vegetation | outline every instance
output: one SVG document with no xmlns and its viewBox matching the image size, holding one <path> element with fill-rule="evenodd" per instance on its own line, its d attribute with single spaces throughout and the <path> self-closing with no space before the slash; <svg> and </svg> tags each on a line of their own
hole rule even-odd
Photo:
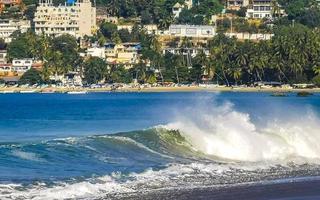
<svg viewBox="0 0 320 200">
<path fill-rule="evenodd" d="M 25 72 L 22 76 L 19 81 L 19 84 L 28 84 L 30 85 L 39 84 L 43 82 L 42 78 L 39 71 L 34 69 L 32 69 L 28 70 L 26 73 Z"/>
</svg>

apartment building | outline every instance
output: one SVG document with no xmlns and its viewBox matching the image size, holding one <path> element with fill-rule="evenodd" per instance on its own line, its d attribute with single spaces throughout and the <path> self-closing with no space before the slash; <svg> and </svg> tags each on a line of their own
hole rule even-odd
<svg viewBox="0 0 320 200">
<path fill-rule="evenodd" d="M 34 20 L 35 26 L 35 30 L 36 34 L 41 34 L 43 33 L 50 36 L 55 36 L 65 34 L 69 34 L 75 36 L 75 37 L 92 36 L 96 29 L 96 9 L 89 0 L 77 0 L 79 1 L 69 0 L 64 5 L 54 6 L 51 0 L 40 0 L 39 5 L 36 10 Z"/>
<path fill-rule="evenodd" d="M 16 31 L 20 31 L 22 33 L 26 32 L 27 30 L 31 28 L 31 24 L 29 20 L 24 20 L 6 19 L 0 19 L 0 38 L 4 39 L 7 43 L 11 42 L 12 38 L 11 37 L 12 33 Z"/>
<path fill-rule="evenodd" d="M 272 17 L 273 12 L 272 9 L 272 0 L 252 0 L 252 4 L 249 5 L 247 11 L 246 16 L 247 18 L 251 18 L 260 19 L 267 18 L 271 19 Z"/>
</svg>

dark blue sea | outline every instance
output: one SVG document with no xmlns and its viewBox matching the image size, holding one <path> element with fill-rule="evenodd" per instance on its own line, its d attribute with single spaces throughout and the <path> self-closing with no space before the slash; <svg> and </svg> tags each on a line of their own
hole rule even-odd
<svg viewBox="0 0 320 200">
<path fill-rule="evenodd" d="M 239 199 L 239 190 L 244 196 L 240 199 L 320 199 L 320 192 L 311 187 L 298 193 L 295 187 L 300 188 L 309 184 L 319 185 L 320 165 L 320 93 L 305 97 L 298 97 L 296 93 L 290 93 L 285 97 L 274 97 L 271 93 L 211 92 L 173 92 L 169 93 L 91 93 L 78 95 L 60 94 L 0 94 L 0 199 L 151 199 L 217 199 Z M 274 189 L 283 187 L 286 193 Z"/>
</svg>

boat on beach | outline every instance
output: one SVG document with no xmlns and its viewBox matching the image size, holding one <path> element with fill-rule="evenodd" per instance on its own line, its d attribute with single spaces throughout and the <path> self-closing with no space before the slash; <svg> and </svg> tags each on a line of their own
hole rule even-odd
<svg viewBox="0 0 320 200">
<path fill-rule="evenodd" d="M 89 92 L 85 91 L 70 91 L 66 93 L 69 94 L 76 95 L 81 94 L 86 94 Z"/>
<path fill-rule="evenodd" d="M 18 93 L 25 93 L 23 94 L 32 93 L 36 93 L 38 91 L 34 90 L 22 90 Z"/>
<path fill-rule="evenodd" d="M 0 93 L 4 94 L 8 94 L 15 93 L 15 91 L 13 90 L 3 90 L 5 91 L 0 91 Z"/>
</svg>

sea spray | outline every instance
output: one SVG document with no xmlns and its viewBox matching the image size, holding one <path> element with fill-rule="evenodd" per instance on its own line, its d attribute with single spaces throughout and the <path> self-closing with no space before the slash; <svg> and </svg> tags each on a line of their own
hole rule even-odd
<svg viewBox="0 0 320 200">
<path fill-rule="evenodd" d="M 289 116 L 283 119 L 275 117 L 272 120 L 265 118 L 265 124 L 261 123 L 259 125 L 251 119 L 250 114 L 238 111 L 234 107 L 231 103 L 227 102 L 221 105 L 217 104 L 211 107 L 195 106 L 178 113 L 175 122 L 167 124 L 166 128 L 174 130 L 179 130 L 192 144 L 196 148 L 206 154 L 229 160 L 250 162 L 269 161 L 281 161 L 288 162 L 296 160 L 303 159 L 314 162 L 318 162 L 320 158 L 320 146 L 318 142 L 320 138 L 320 121 L 318 117 L 309 110 L 304 118 L 297 112 L 295 116 Z"/>
</svg>

